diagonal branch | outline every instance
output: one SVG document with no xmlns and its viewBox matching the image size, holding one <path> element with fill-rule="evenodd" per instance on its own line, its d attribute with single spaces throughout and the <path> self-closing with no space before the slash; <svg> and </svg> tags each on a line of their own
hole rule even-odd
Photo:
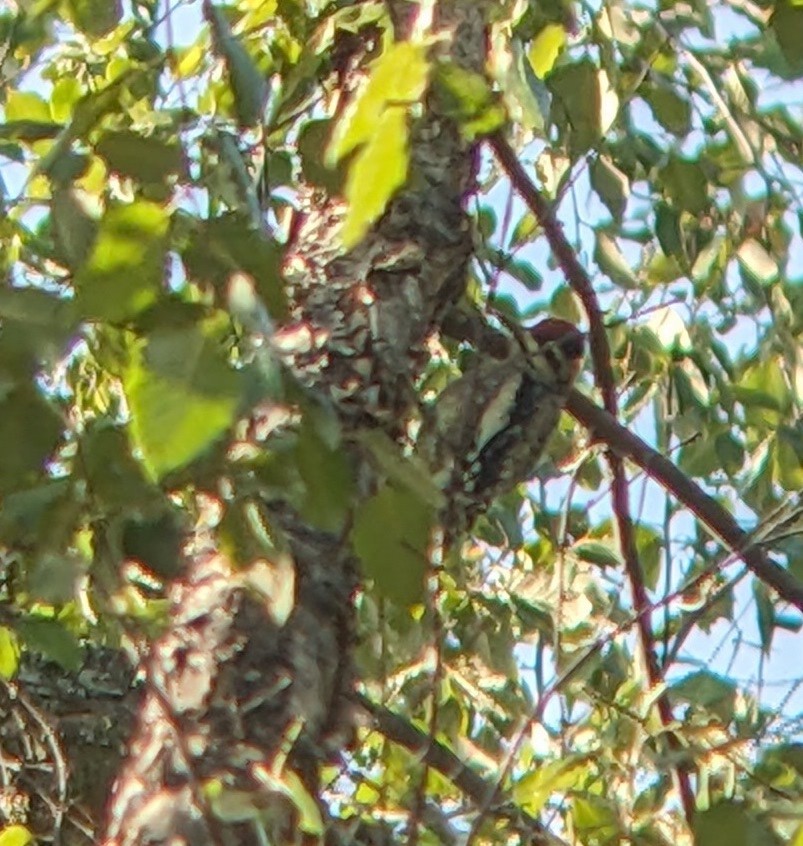
<svg viewBox="0 0 803 846">
<path fill-rule="evenodd" d="M 453 752 L 429 735 L 416 727 L 406 719 L 362 694 L 355 694 L 359 705 L 370 715 L 373 725 L 382 735 L 417 755 L 421 755 L 426 764 L 447 778 L 479 808 L 490 808 L 496 817 L 510 821 L 526 838 L 522 841 L 541 846 L 566 846 L 564 841 L 547 831 L 539 821 L 508 801 L 494 782 L 487 780 L 474 771 Z"/>
<path fill-rule="evenodd" d="M 740 557 L 755 576 L 775 590 L 782 599 L 803 611 L 803 584 L 787 570 L 769 558 L 763 549 L 741 528 L 732 515 L 666 457 L 652 448 L 585 396 L 576 390 L 568 397 L 567 410 L 590 431 L 594 438 L 603 442 L 623 458 L 631 460 L 693 512 L 706 527 L 730 549 Z"/>
</svg>

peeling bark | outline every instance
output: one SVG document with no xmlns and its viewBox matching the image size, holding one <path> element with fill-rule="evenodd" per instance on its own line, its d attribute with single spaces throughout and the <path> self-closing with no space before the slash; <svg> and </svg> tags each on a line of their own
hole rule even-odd
<svg viewBox="0 0 803 846">
<path fill-rule="evenodd" d="M 355 563 L 346 537 L 314 530 L 282 502 L 265 503 L 266 522 L 284 537 L 294 562 L 295 600 L 287 621 L 277 621 L 266 598 L 258 599 L 213 547 L 191 554 L 185 578 L 171 589 L 170 625 L 147 659 L 144 697 L 136 729 L 108 813 L 106 844 L 178 843 L 253 844 L 266 829 L 279 842 L 297 825 L 296 810 L 276 785 L 286 771 L 277 763 L 286 760 L 312 796 L 316 796 L 318 766 L 348 742 L 353 718 L 346 704 L 353 689 L 352 645 L 354 640 L 353 597 L 357 582 Z M 463 203 L 475 184 L 476 154 L 453 123 L 440 115 L 433 95 L 425 113 L 412 128 L 408 181 L 365 240 L 348 253 L 339 247 L 337 234 L 344 210 L 341 202 L 302 188 L 303 218 L 285 268 L 293 312 L 275 339 L 295 377 L 322 403 L 335 411 L 344 435 L 365 426 L 380 427 L 396 438 L 418 406 L 414 385 L 427 361 L 424 343 L 464 288 L 473 243 Z M 484 9 L 476 0 L 450 0 L 437 5 L 434 27 L 445 35 L 436 48 L 459 65 L 482 73 L 486 49 Z M 363 496 L 376 486 L 365 460 L 354 469 Z M 415 22 L 402 17 L 414 4 L 391 2 L 389 6 L 400 31 Z M 344 78 L 344 91 L 356 87 Z"/>
</svg>

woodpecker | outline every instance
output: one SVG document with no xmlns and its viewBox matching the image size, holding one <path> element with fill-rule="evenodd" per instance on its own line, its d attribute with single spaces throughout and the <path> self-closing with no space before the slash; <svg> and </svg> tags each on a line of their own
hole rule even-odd
<svg viewBox="0 0 803 846">
<path fill-rule="evenodd" d="M 585 345 L 585 336 L 574 324 L 560 319 L 548 318 L 511 338 L 509 352 L 503 359 L 483 358 L 476 361 L 462 376 L 443 391 L 437 400 L 432 427 L 434 432 L 424 432 L 424 439 L 437 481 L 442 485 L 450 503 L 445 520 L 454 528 L 468 525 L 497 497 L 530 478 L 554 428 L 579 371 Z"/>
</svg>

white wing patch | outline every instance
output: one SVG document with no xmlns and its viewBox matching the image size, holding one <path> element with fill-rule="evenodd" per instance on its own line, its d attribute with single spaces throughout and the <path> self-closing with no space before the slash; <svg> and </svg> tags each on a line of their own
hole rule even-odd
<svg viewBox="0 0 803 846">
<path fill-rule="evenodd" d="M 507 379 L 501 384 L 495 395 L 488 404 L 482 414 L 477 429 L 477 438 L 474 447 L 474 455 L 478 454 L 496 434 L 506 427 L 509 423 L 511 410 L 514 406 L 514 402 L 522 380 L 522 372 L 515 372 L 508 375 Z"/>
</svg>

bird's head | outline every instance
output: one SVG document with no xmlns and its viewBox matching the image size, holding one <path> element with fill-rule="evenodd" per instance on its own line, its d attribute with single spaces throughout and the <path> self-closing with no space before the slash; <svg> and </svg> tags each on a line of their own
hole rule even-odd
<svg viewBox="0 0 803 846">
<path fill-rule="evenodd" d="M 546 357 L 548 362 L 557 373 L 562 373 L 568 366 L 567 378 L 572 382 L 577 375 L 585 352 L 586 335 L 578 327 L 569 321 L 551 317 L 543 320 L 531 327 L 527 331 L 530 337 Z"/>
</svg>

